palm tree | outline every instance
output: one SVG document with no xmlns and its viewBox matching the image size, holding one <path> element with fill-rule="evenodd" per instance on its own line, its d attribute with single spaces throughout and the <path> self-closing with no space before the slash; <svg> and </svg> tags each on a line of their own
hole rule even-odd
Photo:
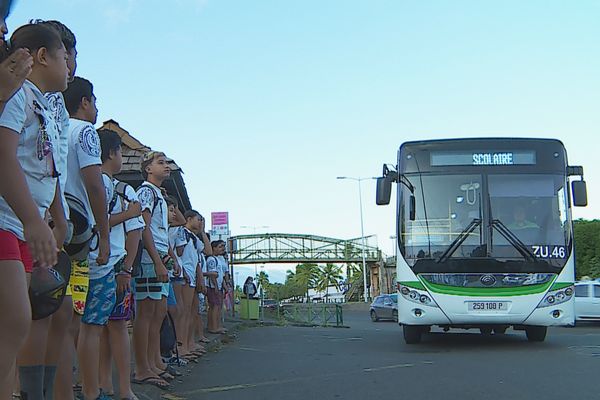
<svg viewBox="0 0 600 400">
<path fill-rule="evenodd" d="M 302 288 L 304 293 L 306 293 L 306 297 L 307 303 L 309 298 L 309 289 L 315 288 L 317 282 L 319 271 L 318 264 L 300 264 L 296 266 L 296 271 L 294 275 L 294 279 L 297 284 Z"/>
<path fill-rule="evenodd" d="M 268 274 L 263 271 L 261 271 L 258 275 L 257 273 L 256 279 L 259 288 L 262 287 L 265 292 L 269 284 L 269 278 Z"/>
<path fill-rule="evenodd" d="M 342 267 L 331 264 L 327 264 L 324 268 L 320 270 L 317 285 L 317 289 L 322 292 L 324 289 L 326 293 L 325 297 L 328 298 L 328 288 L 333 285 L 339 292 L 340 288 L 340 282 L 343 278 L 342 273 Z"/>
</svg>

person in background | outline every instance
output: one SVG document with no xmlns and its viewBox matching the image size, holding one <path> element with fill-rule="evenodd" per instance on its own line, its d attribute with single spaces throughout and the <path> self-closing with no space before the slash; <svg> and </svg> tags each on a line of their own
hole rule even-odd
<svg viewBox="0 0 600 400">
<path fill-rule="evenodd" d="M 243 292 L 245 296 L 249 299 L 255 298 L 257 291 L 256 285 L 254 284 L 252 276 L 248 276 L 245 282 L 243 288 Z"/>
</svg>

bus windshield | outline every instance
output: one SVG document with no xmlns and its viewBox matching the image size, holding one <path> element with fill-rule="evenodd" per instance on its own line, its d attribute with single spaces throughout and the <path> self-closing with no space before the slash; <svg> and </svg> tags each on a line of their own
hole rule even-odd
<svg viewBox="0 0 600 400">
<path fill-rule="evenodd" d="M 425 175 L 407 177 L 415 188 L 414 193 L 416 197 L 416 218 L 413 222 L 409 218 L 409 201 L 402 201 L 400 225 L 400 240 L 405 258 L 410 259 L 436 258 L 441 257 L 451 244 L 458 238 L 460 242 L 449 257 L 472 257 L 476 256 L 484 243 L 481 223 L 473 231 L 469 232 L 465 229 L 475 220 L 481 220 L 483 216 L 482 191 L 483 183 L 481 175 Z M 402 199 L 408 199 L 408 190 L 404 187 Z"/>
<path fill-rule="evenodd" d="M 401 188 L 399 218 L 399 243 L 403 256 L 411 267 L 421 260 L 426 261 L 428 271 L 439 268 L 440 272 L 446 269 L 440 264 L 451 263 L 459 259 L 478 260 L 478 269 L 484 259 L 504 262 L 512 260 L 537 264 L 533 271 L 549 267 L 561 268 L 568 256 L 569 228 L 567 210 L 566 176 L 545 174 L 484 174 L 410 174 L 406 176 L 414 187 L 414 194 L 416 198 L 416 219 L 410 220 L 410 193 L 406 187 Z M 459 268 L 471 268 L 464 265 L 475 265 L 468 262 Z M 520 270 L 528 267 L 521 265 Z"/>
<path fill-rule="evenodd" d="M 490 219 L 494 227 L 503 226 L 533 253 L 535 257 L 545 259 L 565 259 L 567 255 L 566 247 L 568 243 L 568 230 L 567 202 L 564 177 L 556 175 L 516 175 L 489 175 L 488 179 L 489 185 Z M 491 234 L 491 256 L 498 258 L 510 258 L 519 257 L 518 251 L 506 236 L 502 234 L 501 229 L 492 229 Z"/>
</svg>

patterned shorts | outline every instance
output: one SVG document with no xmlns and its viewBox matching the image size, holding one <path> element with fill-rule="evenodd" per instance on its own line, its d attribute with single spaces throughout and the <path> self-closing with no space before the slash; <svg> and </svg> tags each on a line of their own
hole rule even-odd
<svg viewBox="0 0 600 400">
<path fill-rule="evenodd" d="M 80 315 L 83 315 L 85 307 L 89 284 L 89 264 L 87 260 L 79 261 L 75 260 L 71 262 L 71 274 L 66 293 L 67 296 L 72 296 L 73 307 L 75 312 Z"/>
<path fill-rule="evenodd" d="M 141 263 L 141 276 L 135 278 L 135 297 L 136 301 L 147 299 L 160 300 L 169 296 L 170 283 L 159 282 L 156 275 L 153 263 Z M 171 260 L 164 264 L 168 271 L 173 269 L 173 261 Z M 166 253 L 158 252 L 162 259 L 166 258 Z"/>
<path fill-rule="evenodd" d="M 128 321 L 134 319 L 135 309 L 135 301 L 134 296 L 130 288 L 122 293 L 116 295 L 116 303 L 114 308 L 110 316 L 109 320 L 114 321 L 118 321 L 123 320 Z"/>
<path fill-rule="evenodd" d="M 116 284 L 114 272 L 112 271 L 105 276 L 98 279 L 89 280 L 89 288 L 86 300 L 85 309 L 81 322 L 91 325 L 98 325 L 103 326 L 107 324 L 115 306 L 116 300 Z"/>
</svg>

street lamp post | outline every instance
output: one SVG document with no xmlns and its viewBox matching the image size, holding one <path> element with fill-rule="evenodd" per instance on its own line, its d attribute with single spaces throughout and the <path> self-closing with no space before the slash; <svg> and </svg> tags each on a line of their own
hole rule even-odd
<svg viewBox="0 0 600 400">
<path fill-rule="evenodd" d="M 364 292 L 363 294 L 365 303 L 368 303 L 369 299 L 369 291 L 367 287 L 367 280 L 366 257 L 366 242 L 364 232 L 363 210 L 362 201 L 362 195 L 361 182 L 364 180 L 369 180 L 377 178 L 366 177 L 368 178 L 338 176 L 337 179 L 340 180 L 353 180 L 358 182 L 359 197 L 360 217 L 361 230 L 362 248 L 363 279 L 364 283 Z"/>
</svg>

